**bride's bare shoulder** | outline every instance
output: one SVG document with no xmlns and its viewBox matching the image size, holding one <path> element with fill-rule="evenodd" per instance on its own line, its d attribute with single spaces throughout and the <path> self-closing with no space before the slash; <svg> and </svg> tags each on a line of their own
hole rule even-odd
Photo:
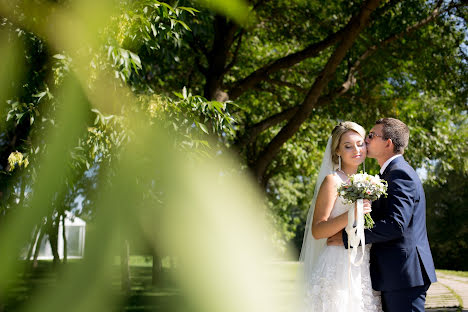
<svg viewBox="0 0 468 312">
<path fill-rule="evenodd" d="M 340 178 L 337 173 L 338 172 L 334 172 L 332 173 L 328 175 L 327 175 L 325 179 L 329 179 L 331 181 L 339 181 L 340 179 Z"/>
<path fill-rule="evenodd" d="M 339 177 L 334 173 L 327 175 L 324 180 L 322 184 L 323 185 L 325 185 L 329 187 L 334 187 L 338 182 L 339 184 Z"/>
</svg>

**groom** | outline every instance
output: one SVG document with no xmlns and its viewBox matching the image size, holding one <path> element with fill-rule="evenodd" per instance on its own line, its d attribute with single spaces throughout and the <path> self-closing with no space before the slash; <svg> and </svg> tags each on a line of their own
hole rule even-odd
<svg viewBox="0 0 468 312">
<path fill-rule="evenodd" d="M 372 216 L 376 226 L 370 230 L 365 230 L 365 242 L 373 244 L 370 253 L 370 271 L 373 289 L 381 291 L 383 309 L 390 312 L 423 311 L 426 297 L 426 293 L 431 283 L 436 281 L 435 269 L 428 241 L 426 227 L 425 196 L 421 182 L 413 168 L 408 164 L 402 156 L 409 140 L 409 130 L 405 123 L 391 117 L 378 120 L 367 136 L 366 140 L 368 157 L 376 159 L 380 166 L 380 177 L 388 182 L 387 196 L 372 203 Z M 348 245 L 346 231 L 341 232 L 328 239 L 328 245 Z"/>
</svg>

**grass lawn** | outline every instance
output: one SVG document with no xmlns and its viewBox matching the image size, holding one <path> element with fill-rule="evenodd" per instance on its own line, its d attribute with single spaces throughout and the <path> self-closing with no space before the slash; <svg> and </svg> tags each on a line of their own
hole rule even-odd
<svg viewBox="0 0 468 312">
<path fill-rule="evenodd" d="M 171 278 L 171 262 L 167 259 L 163 259 L 162 264 L 162 270 L 157 285 L 152 285 L 152 260 L 150 257 L 132 256 L 130 260 L 131 289 L 129 294 L 124 294 L 121 290 L 120 269 L 118 256 L 115 260 L 113 270 L 114 272 L 112 280 L 109 281 L 109 285 L 117 296 L 117 302 L 121 302 L 114 311 L 185 311 L 189 312 L 194 309 L 189 309 L 176 284 Z M 1 312 L 18 311 L 31 299 L 33 293 L 37 291 L 42 291 L 49 288 L 52 290 L 56 282 L 60 277 L 60 272 L 52 270 L 52 261 L 39 261 L 38 266 L 35 270 L 26 274 L 21 274 L 12 284 L 5 296 L 2 297 L 3 309 L 0 308 Z M 77 265 L 81 260 L 72 260 L 66 265 L 69 266 Z M 91 275 L 88 282 L 93 283 L 93 278 Z"/>
<path fill-rule="evenodd" d="M 463 271 L 445 270 L 436 270 L 436 272 L 445 274 L 458 276 L 468 278 L 468 271 Z"/>
</svg>

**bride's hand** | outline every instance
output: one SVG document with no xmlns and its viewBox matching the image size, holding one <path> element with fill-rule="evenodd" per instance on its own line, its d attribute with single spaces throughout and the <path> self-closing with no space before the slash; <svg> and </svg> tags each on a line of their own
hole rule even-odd
<svg viewBox="0 0 468 312">
<path fill-rule="evenodd" d="M 363 213 L 366 214 L 370 213 L 372 211 L 371 206 L 371 201 L 367 199 L 364 199 L 363 202 Z"/>
<path fill-rule="evenodd" d="M 363 214 L 367 214 L 371 212 L 372 211 L 371 206 L 371 201 L 367 199 L 364 199 L 363 202 Z M 355 204 L 355 218 L 357 218 L 357 201 Z"/>
</svg>

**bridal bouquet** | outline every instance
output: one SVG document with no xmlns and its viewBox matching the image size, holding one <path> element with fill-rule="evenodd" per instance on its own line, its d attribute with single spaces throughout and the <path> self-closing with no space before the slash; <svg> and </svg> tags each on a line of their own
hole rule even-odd
<svg viewBox="0 0 468 312">
<path fill-rule="evenodd" d="M 379 178 L 378 175 L 373 176 L 365 173 L 361 173 L 350 176 L 349 181 L 341 184 L 338 188 L 338 194 L 348 203 L 354 203 L 361 199 L 367 199 L 371 201 L 377 200 L 382 195 L 386 196 L 387 195 L 386 191 L 388 186 L 386 181 Z M 364 222 L 364 226 L 369 229 L 373 228 L 374 222 L 369 214 L 364 215 L 365 220 Z"/>
</svg>

